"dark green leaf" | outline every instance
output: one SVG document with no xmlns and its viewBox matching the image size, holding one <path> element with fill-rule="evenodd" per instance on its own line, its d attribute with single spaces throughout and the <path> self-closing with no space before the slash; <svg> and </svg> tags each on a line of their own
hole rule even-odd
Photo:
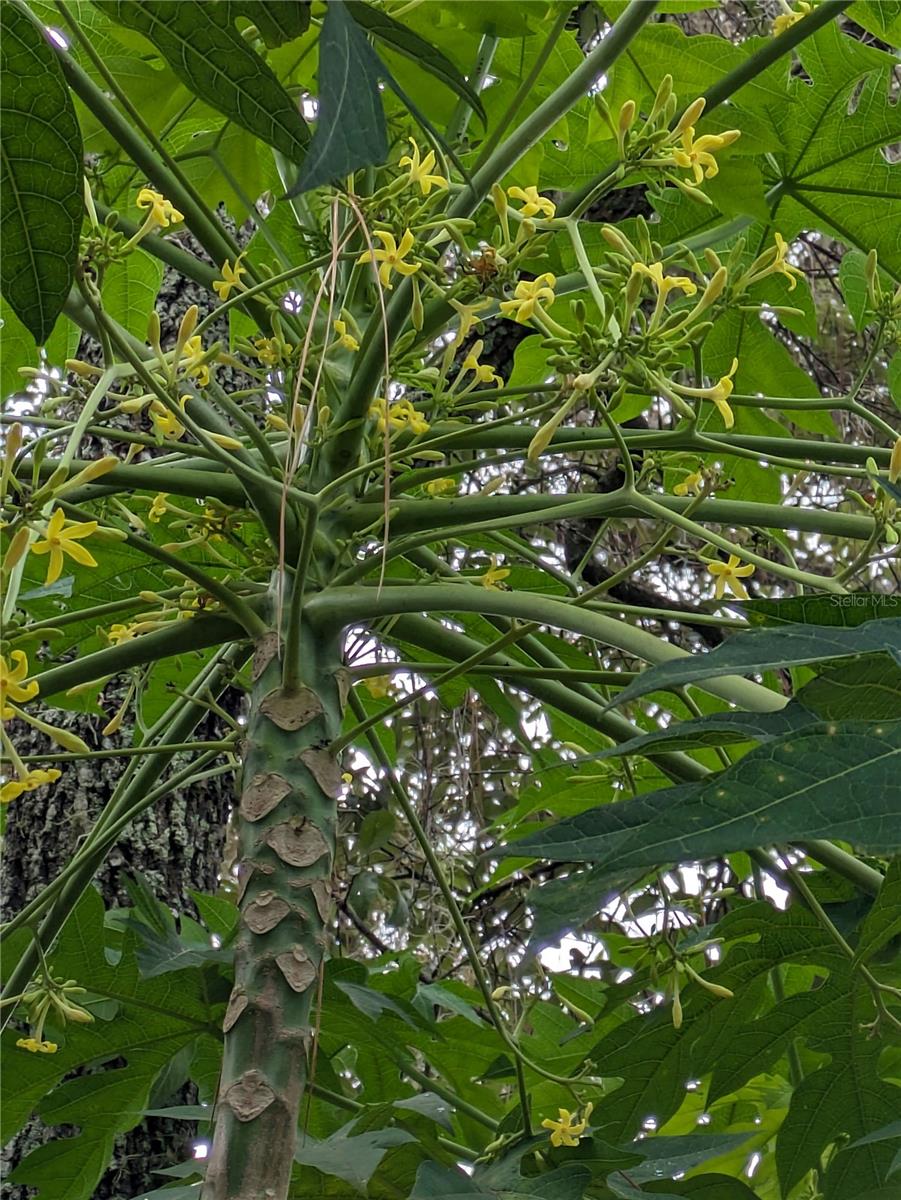
<svg viewBox="0 0 901 1200">
<path fill-rule="evenodd" d="M 673 660 L 647 670 L 620 693 L 614 703 L 618 705 L 652 691 L 664 690 L 730 674 L 741 674 L 884 652 L 901 662 L 901 617 L 868 622 L 841 632 L 834 627 L 809 625 L 737 633 L 709 653 Z"/>
<path fill-rule="evenodd" d="M 318 1142 L 309 1136 L 302 1140 L 294 1155 L 295 1161 L 303 1165 L 313 1167 L 325 1174 L 337 1176 L 359 1190 L 364 1191 L 386 1152 L 392 1148 L 415 1140 L 412 1134 L 399 1128 L 378 1129 L 354 1135 L 351 1131 L 356 1123 L 351 1122 L 327 1139 Z"/>
<path fill-rule="evenodd" d="M 227 0 L 232 22 L 239 17 L 245 17 L 255 26 L 267 47 L 271 49 L 289 42 L 302 35 L 309 28 L 311 0 Z"/>
<path fill-rule="evenodd" d="M 648 868 L 671 862 L 701 859 L 738 850 L 814 837 L 838 838 L 885 853 L 901 844 L 901 790 L 897 783 L 901 760 L 901 722 L 878 725 L 851 722 L 835 725 L 816 725 L 757 747 L 729 769 L 703 783 L 684 785 L 593 809 L 512 843 L 501 852 L 511 855 L 603 864 L 620 873 L 627 868 Z"/>
<path fill-rule="evenodd" d="M 163 0 L 95 0 L 101 9 L 126 28 L 139 30 L 151 41 L 176 74 L 200 99 L 296 163 L 303 161 L 310 133 L 296 106 L 269 67 L 244 40 L 231 22 L 232 13 L 228 4 L 181 0 L 176 5 Z"/>
<path fill-rule="evenodd" d="M 879 594 L 855 592 L 842 595 L 808 595 L 775 599 L 753 599 L 743 602 L 729 601 L 730 605 L 743 613 L 752 625 L 802 624 L 851 628 L 872 620 L 901 615 L 901 598 L 885 593 Z"/>
<path fill-rule="evenodd" d="M 458 1200 L 463 1197 L 467 1200 L 492 1200 L 491 1195 L 479 1189 L 466 1174 L 458 1169 L 439 1165 L 432 1162 L 421 1163 L 418 1170 L 414 1187 L 409 1200 Z"/>
<path fill-rule="evenodd" d="M 669 1181 L 662 1183 L 648 1182 L 644 1188 L 645 1194 L 659 1195 L 663 1191 L 681 1197 L 690 1197 L 694 1200 L 758 1200 L 757 1194 L 744 1182 L 721 1174 L 706 1174 L 675 1182 Z"/>
<path fill-rule="evenodd" d="M 406 26 L 397 21 L 385 12 L 359 0 L 345 0 L 345 5 L 356 22 L 391 49 L 406 56 L 454 91 L 471 106 L 484 122 L 485 118 L 484 107 L 478 94 L 443 52 Z"/>
<path fill-rule="evenodd" d="M 56 56 L 39 26 L 16 4 L 7 3 L 0 6 L 0 69 L 4 82 L 0 112 L 0 232 L 3 248 L 0 289 L 13 311 L 38 344 L 43 345 L 50 336 L 73 282 L 83 210 L 82 183 L 82 139 L 73 104 Z"/>
<path fill-rule="evenodd" d="M 867 916 L 862 925 L 855 955 L 859 961 L 866 962 L 890 942 L 901 935 L 901 860 L 896 860 L 889 864 L 884 882 Z"/>
<path fill-rule="evenodd" d="M 361 29 L 351 18 L 342 2 L 328 4 L 319 43 L 319 108 L 316 128 L 309 152 L 296 183 L 286 194 L 291 197 L 318 186 L 340 179 L 363 166 L 384 162 L 388 152 L 386 125 L 378 83 L 385 70 Z"/>
<path fill-rule="evenodd" d="M 388 809 L 381 809 L 370 813 L 365 817 L 360 827 L 357 843 L 357 848 L 361 856 L 365 857 L 386 844 L 393 834 L 396 826 L 396 818 Z"/>
<path fill-rule="evenodd" d="M 818 676 L 803 687 L 797 697 L 797 702 L 823 720 L 893 720 L 901 711 L 901 667 L 886 654 L 866 655 L 848 662 L 827 665 Z"/>
</svg>

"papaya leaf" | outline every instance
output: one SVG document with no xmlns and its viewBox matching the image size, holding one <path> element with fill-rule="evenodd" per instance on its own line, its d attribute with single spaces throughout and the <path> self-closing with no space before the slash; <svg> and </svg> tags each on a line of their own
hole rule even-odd
<svg viewBox="0 0 901 1200">
<path fill-rule="evenodd" d="M 339 0 L 328 5 L 319 42 L 319 105 L 317 125 L 309 151 L 296 183 L 285 195 L 290 198 L 310 189 L 337 180 L 363 166 L 383 162 L 388 154 L 386 123 L 378 83 L 385 70 L 363 31 L 350 16 L 344 3 Z"/>
<path fill-rule="evenodd" d="M 672 862 L 702 859 L 739 850 L 811 838 L 837 838 L 886 853 L 901 847 L 901 789 L 896 785 L 901 758 L 901 721 L 874 724 L 862 722 L 816 724 L 761 745 L 726 770 L 698 784 L 686 784 L 595 808 L 525 837 L 501 849 L 503 854 L 606 865 L 618 874 L 629 868 L 649 868 Z"/>
<path fill-rule="evenodd" d="M 5 81 L 0 109 L 0 236 L 4 249 L 0 271 L 0 288 L 5 299 L 39 346 L 50 337 L 73 282 L 83 210 L 82 181 L 82 139 L 73 103 L 54 52 L 40 28 L 25 11 L 12 3 L 0 6 L 0 70 Z"/>
<path fill-rule="evenodd" d="M 197 0 L 181 0 L 177 5 L 161 0 L 94 0 L 100 8 L 122 26 L 139 31 L 149 39 L 182 82 L 200 99 L 296 163 L 302 162 L 310 139 L 309 131 L 297 107 L 269 67 L 237 31 L 231 20 L 235 14 L 229 4 L 217 1 L 202 3 Z"/>
</svg>

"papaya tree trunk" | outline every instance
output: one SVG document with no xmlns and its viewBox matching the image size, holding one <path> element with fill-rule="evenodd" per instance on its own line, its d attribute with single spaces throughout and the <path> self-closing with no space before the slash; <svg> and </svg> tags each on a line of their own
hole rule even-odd
<svg viewBox="0 0 901 1200">
<path fill-rule="evenodd" d="M 225 1045 L 212 1144 L 202 1196 L 206 1200 L 285 1200 L 289 1187 L 300 1105 L 307 1074 L 330 902 L 340 772 L 336 758 L 327 748 L 340 732 L 348 675 L 341 661 L 341 630 L 305 625 L 299 636 L 299 686 L 287 692 L 282 685 L 284 643 L 273 629 L 258 641 L 253 664 L 254 683 L 244 751 L 239 813 L 240 926 L 236 942 L 235 983 L 224 1021 Z"/>
</svg>

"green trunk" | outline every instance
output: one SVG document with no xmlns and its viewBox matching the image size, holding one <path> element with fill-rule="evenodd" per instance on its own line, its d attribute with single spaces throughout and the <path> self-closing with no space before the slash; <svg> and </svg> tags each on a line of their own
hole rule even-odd
<svg viewBox="0 0 901 1200">
<path fill-rule="evenodd" d="M 282 690 L 278 640 L 274 629 L 258 641 L 253 666 L 254 688 L 246 736 L 240 810 L 240 925 L 236 945 L 235 984 L 224 1021 L 225 1046 L 212 1145 L 201 1200 L 283 1200 L 288 1194 L 300 1104 L 306 1079 L 329 908 L 340 773 L 336 759 L 325 749 L 340 731 L 347 676 L 341 664 L 340 630 L 306 626 L 301 633 L 301 687 L 291 695 Z"/>
</svg>

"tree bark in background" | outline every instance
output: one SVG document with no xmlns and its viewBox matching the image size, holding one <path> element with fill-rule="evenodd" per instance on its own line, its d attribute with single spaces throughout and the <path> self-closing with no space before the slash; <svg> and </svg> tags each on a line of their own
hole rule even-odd
<svg viewBox="0 0 901 1200">
<path fill-rule="evenodd" d="M 196 915 L 190 891 L 213 892 L 218 888 L 235 782 L 227 773 L 165 797 L 130 825 L 94 880 L 107 908 L 130 905 L 125 883 L 134 871 L 144 875 L 158 898 L 176 911 Z M 12 916 L 58 874 L 106 804 L 128 759 L 86 760 L 66 769 L 55 785 L 29 793 L 8 808 L 3 871 L 3 890 L 7 918 Z M 126 1200 L 165 1183 L 155 1171 L 184 1160 L 196 1135 L 196 1123 L 150 1117 L 132 1131 L 118 1139 L 112 1164 L 94 1192 L 94 1200 Z M 157 302 L 163 342 L 173 340 L 185 309 L 196 302 L 203 317 L 216 303 L 205 289 L 167 268 Z M 71 729 L 93 749 L 131 744 L 131 728 L 126 724 L 113 740 L 99 735 L 108 718 L 50 709 L 46 719 Z M 47 1126 L 35 1119 L 2 1151 L 3 1178 L 34 1148 L 65 1133 L 65 1128 Z M 47 738 L 20 721 L 9 728 L 21 754 L 47 752 Z M 173 1079 L 173 1092 L 155 1097 L 154 1107 L 197 1102 L 194 1090 Z M 196 737 L 214 740 L 223 736 L 222 722 L 213 716 L 199 726 Z M 7 1182 L 3 1186 L 3 1200 L 29 1200 L 36 1190 Z M 78 354 L 84 360 L 97 360 L 98 346 L 84 338 Z M 111 716 L 122 697 L 107 689 L 105 706 Z M 84 457 L 98 454 L 97 444 L 88 440 L 81 450 Z M 241 698 L 222 698 L 225 709 L 236 712 Z M 203 255 L 200 246 L 187 235 L 192 253 Z M 229 390 L 232 385 L 220 367 L 219 378 Z M 228 329 L 212 330 L 227 343 Z"/>
</svg>

